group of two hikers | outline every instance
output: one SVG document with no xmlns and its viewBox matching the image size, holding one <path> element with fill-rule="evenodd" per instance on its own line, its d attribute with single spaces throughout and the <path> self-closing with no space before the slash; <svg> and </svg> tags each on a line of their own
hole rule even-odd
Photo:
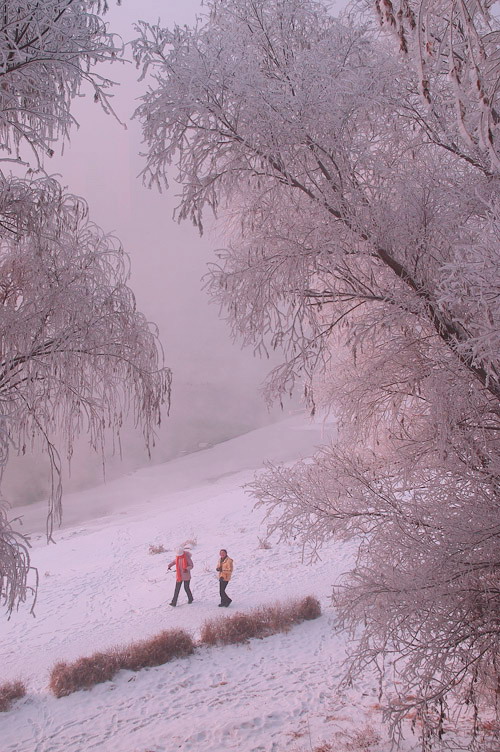
<svg viewBox="0 0 500 752">
<path fill-rule="evenodd" d="M 194 566 L 190 552 L 182 547 L 177 550 L 175 559 L 168 566 L 169 571 L 174 565 L 176 569 L 176 583 L 173 597 L 170 606 L 176 607 L 182 583 L 184 587 L 190 605 L 194 599 L 190 588 L 191 570 Z M 216 570 L 219 574 L 219 590 L 221 602 L 219 603 L 219 607 L 228 607 L 232 601 L 226 593 L 226 589 L 232 575 L 233 569 L 233 560 L 229 557 L 226 549 L 221 549 L 219 553 L 219 560 Z"/>
</svg>

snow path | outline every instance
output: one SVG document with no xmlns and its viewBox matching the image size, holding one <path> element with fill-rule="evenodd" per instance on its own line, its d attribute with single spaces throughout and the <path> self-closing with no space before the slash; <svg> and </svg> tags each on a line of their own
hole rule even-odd
<svg viewBox="0 0 500 752">
<path fill-rule="evenodd" d="M 309 565 L 301 561 L 299 545 L 260 547 L 259 538 L 265 537 L 261 510 L 254 510 L 252 501 L 240 486 L 252 480 L 254 472 L 246 468 L 263 447 L 263 432 L 258 431 L 216 448 L 195 454 L 184 460 L 184 487 L 171 490 L 180 477 L 172 481 L 172 463 L 135 473 L 130 484 L 138 498 L 141 482 L 149 503 L 120 506 L 116 494 L 125 484 L 110 484 L 109 515 L 65 528 L 57 534 L 57 545 L 46 546 L 41 536 L 34 543 L 33 558 L 42 579 L 35 619 L 22 610 L 1 623 L 0 681 L 23 679 L 29 695 L 0 716 L 0 752 L 152 752 L 236 750 L 243 752 L 308 752 L 323 741 L 337 740 L 339 752 L 365 722 L 379 730 L 381 721 L 376 706 L 376 689 L 372 677 L 362 678 L 359 686 L 341 694 L 335 688 L 342 671 L 345 638 L 332 632 L 334 615 L 329 600 L 332 582 L 348 567 L 353 553 L 346 547 L 331 546 L 323 552 L 322 561 Z M 235 561 L 235 574 L 228 589 L 234 605 L 222 615 L 287 598 L 313 594 L 321 600 L 323 616 L 293 628 L 290 632 L 236 646 L 200 648 L 193 656 L 139 672 L 120 671 L 114 680 L 58 700 L 47 691 L 49 672 L 58 660 L 73 660 L 99 650 L 151 636 L 163 629 L 181 625 L 197 636 L 204 621 L 220 614 L 215 566 L 219 547 L 225 546 Z M 194 563 L 192 586 L 195 602 L 188 607 L 183 590 L 176 609 L 168 607 L 174 585 L 174 574 L 165 570 L 177 545 L 191 538 Z M 319 443 L 319 435 L 308 428 L 292 438 L 297 419 L 281 424 L 277 454 L 300 456 L 296 443 L 301 443 L 304 455 Z M 84 507 L 78 513 L 83 521 L 88 491 L 70 500 Z M 149 545 L 162 543 L 168 551 L 162 554 L 149 555 Z M 385 739 L 369 752 L 386 752 L 390 747 Z M 241 461 L 241 444 L 248 446 L 245 462 Z M 147 487 L 152 474 L 156 490 Z M 97 490 L 104 497 L 107 486 Z"/>
</svg>

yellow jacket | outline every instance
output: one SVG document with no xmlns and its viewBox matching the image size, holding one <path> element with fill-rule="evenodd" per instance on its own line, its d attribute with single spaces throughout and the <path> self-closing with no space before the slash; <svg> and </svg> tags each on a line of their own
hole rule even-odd
<svg viewBox="0 0 500 752">
<path fill-rule="evenodd" d="M 231 578 L 233 570 L 233 560 L 228 556 L 223 560 L 219 559 L 217 570 L 219 573 L 219 579 L 223 579 L 228 582 Z"/>
</svg>

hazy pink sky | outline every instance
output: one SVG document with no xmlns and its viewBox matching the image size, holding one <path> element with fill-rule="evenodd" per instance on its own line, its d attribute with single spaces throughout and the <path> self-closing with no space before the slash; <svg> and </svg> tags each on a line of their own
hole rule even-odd
<svg viewBox="0 0 500 752">
<path fill-rule="evenodd" d="M 70 192 L 83 196 L 89 204 L 91 218 L 106 231 L 119 237 L 132 262 L 131 282 L 140 310 L 159 327 L 166 363 L 173 369 L 174 379 L 171 415 L 164 422 L 154 459 L 159 462 L 180 451 L 191 450 L 201 444 L 219 440 L 268 422 L 270 417 L 258 389 L 271 365 L 231 342 L 228 326 L 219 319 L 217 307 L 210 304 L 200 282 L 213 250 L 223 245 L 223 240 L 212 233 L 200 238 L 197 230 L 187 223 L 179 225 L 171 218 L 176 202 L 175 189 L 162 195 L 143 186 L 138 176 L 143 165 L 139 153 L 143 150 L 139 124 L 129 120 L 146 85 L 137 83 L 138 72 L 133 64 L 107 66 L 105 74 L 119 83 L 113 101 L 116 112 L 126 128 L 100 110 L 90 97 L 83 97 L 74 103 L 73 111 L 80 125 L 72 134 L 62 156 L 58 152 L 46 166 L 51 173 L 60 175 L 60 179 Z M 133 23 L 140 19 L 156 22 L 159 16 L 165 25 L 192 24 L 201 7 L 199 0 L 124 0 L 121 7 L 112 6 L 106 17 L 111 28 L 128 41 L 134 36 Z M 32 457 L 18 459 L 13 456 L 5 480 L 8 498 L 14 503 L 22 503 L 37 497 L 46 482 L 47 471 Z M 65 488 L 77 488 L 82 484 L 102 482 L 101 464 L 81 440 L 72 464 L 72 478 Z M 111 458 L 108 462 L 108 477 L 126 472 L 129 465 L 138 466 L 148 461 L 140 433 L 131 431 L 123 437 L 124 462 Z"/>
<path fill-rule="evenodd" d="M 129 121 L 145 84 L 136 83 L 138 72 L 133 64 L 123 65 L 116 64 L 108 67 L 105 73 L 122 84 L 115 91 L 113 103 L 118 116 L 127 125 L 126 129 L 87 98 L 77 101 L 74 111 L 81 127 L 73 135 L 62 156 L 52 159 L 51 168 L 60 173 L 69 190 L 85 197 L 89 204 L 92 218 L 107 231 L 116 233 L 132 258 L 132 283 L 141 309 L 160 325 L 168 362 L 181 357 L 199 363 L 200 358 L 210 358 L 214 348 L 213 337 L 228 340 L 227 330 L 217 319 L 217 311 L 211 307 L 207 309 L 206 297 L 200 293 L 200 281 L 208 256 L 208 251 L 217 241 L 199 238 L 197 231 L 185 223 L 181 226 L 171 220 L 175 203 L 174 190 L 160 196 L 157 191 L 145 189 L 138 175 L 143 165 L 139 153 L 142 149 L 139 123 Z M 134 35 L 133 24 L 138 19 L 155 21 L 160 17 L 165 24 L 193 22 L 201 3 L 190 0 L 125 0 L 121 7 L 113 6 L 108 15 L 109 28 L 118 31 L 126 41 Z"/>
<path fill-rule="evenodd" d="M 61 174 L 70 191 L 83 195 L 89 203 L 92 218 L 107 231 L 115 233 L 121 240 L 132 259 L 132 286 L 137 296 L 139 307 L 160 326 L 167 362 L 174 370 L 174 377 L 204 380 L 226 380 L 228 390 L 242 391 L 237 380 L 250 384 L 253 392 L 267 371 L 268 365 L 255 360 L 249 350 L 244 352 L 230 342 L 228 327 L 218 319 L 218 308 L 209 304 L 200 282 L 212 250 L 224 242 L 212 234 L 200 238 L 197 230 L 187 223 L 179 225 L 171 219 L 176 202 L 174 185 L 170 192 L 160 195 L 157 190 L 146 190 L 138 176 L 143 163 L 138 154 L 142 149 L 139 124 L 129 119 L 145 86 L 136 82 L 139 71 L 131 64 L 110 66 L 110 76 L 122 83 L 114 98 L 115 108 L 126 129 L 104 113 L 87 98 L 78 102 L 75 111 L 81 126 L 74 134 L 62 158 L 52 159 L 53 169 Z M 125 0 L 121 7 L 113 7 L 108 15 L 110 28 L 117 30 L 126 41 L 134 35 L 132 25 L 137 19 L 155 21 L 160 17 L 164 25 L 193 23 L 201 7 L 199 0 Z M 247 400 L 254 401 L 254 395 L 245 388 L 243 393 Z"/>
</svg>

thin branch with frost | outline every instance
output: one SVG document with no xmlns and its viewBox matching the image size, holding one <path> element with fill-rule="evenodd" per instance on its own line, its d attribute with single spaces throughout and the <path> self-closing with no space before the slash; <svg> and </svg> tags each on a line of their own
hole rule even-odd
<svg viewBox="0 0 500 752">
<path fill-rule="evenodd" d="M 13 530 L 12 525 L 13 521 L 9 517 L 9 505 L 2 501 L 0 505 L 0 604 L 10 612 L 21 603 L 27 600 L 29 593 L 36 593 L 36 570 L 34 571 L 35 581 L 33 586 L 28 585 L 28 576 L 32 570 L 29 553 L 29 543 L 25 536 Z M 33 612 L 36 600 L 32 598 L 31 611 Z"/>
</svg>

